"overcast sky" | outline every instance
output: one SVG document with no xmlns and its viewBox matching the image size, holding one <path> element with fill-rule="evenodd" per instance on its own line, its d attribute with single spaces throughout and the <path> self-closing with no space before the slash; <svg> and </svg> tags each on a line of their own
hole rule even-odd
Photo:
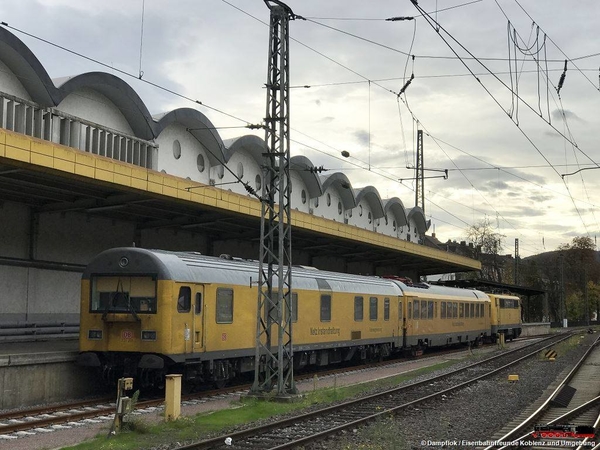
<svg viewBox="0 0 600 450">
<path fill-rule="evenodd" d="M 416 127 L 424 130 L 425 168 L 449 170 L 449 179 L 425 179 L 425 212 L 440 240 L 465 239 L 467 227 L 488 217 L 497 232 L 506 235 L 504 253 L 514 253 L 514 239 L 518 237 L 521 257 L 553 249 L 579 235 L 594 238 L 600 230 L 600 170 L 586 170 L 564 178 L 560 176 L 600 163 L 598 143 L 600 115 L 600 40 L 598 36 L 599 1 L 593 0 L 566 1 L 552 0 L 421 0 L 419 4 L 434 27 L 410 1 L 288 0 L 294 13 L 307 19 L 290 22 L 291 121 L 292 155 L 304 154 L 317 165 L 346 172 L 354 187 L 375 186 L 383 198 L 399 197 L 408 208 L 415 205 L 413 171 Z M 254 132 L 240 127 L 248 123 L 261 123 L 265 113 L 269 10 L 262 0 L 119 0 L 23 0 L 0 3 L 0 20 L 34 52 L 53 79 L 87 72 L 112 70 L 23 34 L 16 28 L 100 61 L 133 77 L 114 71 L 138 92 L 154 115 L 180 107 L 195 107 L 208 116 L 224 139 Z M 143 79 L 203 103 L 207 108 L 138 80 L 141 65 Z M 414 80 L 399 99 L 397 94 L 413 72 Z M 557 90 L 566 58 L 570 61 L 558 96 Z M 384 21 L 397 16 L 416 17 L 409 21 Z M 346 161 L 339 155 L 344 149 L 352 155 Z M 442 173 L 428 170 L 426 177 Z"/>
</svg>

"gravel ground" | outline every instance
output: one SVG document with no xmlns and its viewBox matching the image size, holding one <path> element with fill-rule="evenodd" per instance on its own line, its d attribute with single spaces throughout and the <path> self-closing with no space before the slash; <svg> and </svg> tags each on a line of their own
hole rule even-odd
<svg viewBox="0 0 600 450">
<path fill-rule="evenodd" d="M 354 430 L 341 438 L 327 441 L 311 446 L 310 450 L 323 449 L 334 450 L 369 449 L 388 450 L 439 449 L 450 448 L 467 449 L 476 448 L 474 441 L 483 441 L 490 440 L 509 422 L 522 411 L 537 400 L 560 375 L 565 376 L 569 368 L 578 361 L 598 335 L 584 335 L 581 345 L 569 347 L 565 345 L 557 360 L 553 362 L 538 358 L 529 359 L 495 377 L 483 380 L 440 401 L 433 401 L 421 406 L 413 408 L 394 417 L 389 417 L 375 424 Z M 507 382 L 508 373 L 519 375 L 519 382 Z"/>
<path fill-rule="evenodd" d="M 579 346 L 564 357 L 560 358 L 553 364 L 545 361 L 534 361 L 527 364 L 527 368 L 519 369 L 520 383 L 508 384 L 503 376 L 502 382 L 484 381 L 471 388 L 468 400 L 457 394 L 446 400 L 446 404 L 435 404 L 412 411 L 407 415 L 392 421 L 358 429 L 342 438 L 317 444 L 314 448 L 339 449 L 397 449 L 428 448 L 419 444 L 421 440 L 437 440 L 481 437 L 489 440 L 492 432 L 500 427 L 504 421 L 495 411 L 518 411 L 539 397 L 547 385 L 554 381 L 562 369 L 573 362 L 583 346 Z M 57 449 L 76 444 L 107 433 L 111 421 L 106 420 L 98 423 L 62 429 L 8 440 L 0 439 L 0 450 Z M 316 388 L 351 385 L 391 376 L 453 359 L 465 358 L 469 353 L 461 352 L 454 354 L 399 363 L 382 369 L 357 371 L 350 374 L 318 378 Z M 192 415 L 227 408 L 240 397 L 234 394 L 193 405 L 182 406 L 182 415 Z M 488 357 L 494 348 L 474 349 L 474 356 L 447 369 L 415 378 L 407 383 L 431 377 L 472 363 L 476 359 Z M 146 413 L 141 416 L 145 422 L 152 423 L 162 421 L 160 411 Z M 314 380 L 297 383 L 298 389 L 302 392 L 312 391 L 315 387 Z M 165 450 L 185 443 L 173 443 L 172 447 L 162 446 L 153 450 Z M 380 437 L 390 435 L 389 442 Z M 462 417 L 456 420 L 457 412 Z M 512 345 L 525 345 L 517 342 Z"/>
</svg>

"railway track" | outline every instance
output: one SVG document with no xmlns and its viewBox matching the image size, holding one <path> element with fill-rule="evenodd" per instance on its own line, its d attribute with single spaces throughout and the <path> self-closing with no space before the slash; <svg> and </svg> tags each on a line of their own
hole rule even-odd
<svg viewBox="0 0 600 450">
<path fill-rule="evenodd" d="M 252 449 L 269 449 L 278 450 L 298 447 L 336 434 L 346 429 L 355 428 L 366 422 L 410 407 L 437 397 L 441 397 L 500 371 L 525 359 L 538 354 L 542 350 L 552 346 L 572 336 L 572 334 L 550 337 L 521 348 L 498 355 L 445 374 L 426 380 L 322 409 L 317 411 L 238 432 L 228 434 L 181 447 L 177 450 L 218 449 L 232 448 L 225 441 L 233 442 L 237 448 Z"/>
<path fill-rule="evenodd" d="M 540 448 L 557 447 L 556 441 L 562 439 L 569 448 L 588 449 L 592 447 L 593 438 L 577 438 L 578 445 L 563 432 L 559 430 L 560 425 L 568 424 L 577 427 L 592 427 L 597 431 L 600 421 L 600 336 L 542 404 L 524 419 L 512 425 L 499 436 L 495 437 L 494 444 L 488 446 L 484 450 L 516 449 L 525 446 L 532 449 Z M 534 425 L 546 426 L 549 431 L 534 438 Z"/>
<path fill-rule="evenodd" d="M 13 434 L 17 436 L 35 434 L 33 433 L 48 431 L 66 426 L 82 426 L 88 423 L 113 420 L 115 409 L 114 397 L 103 398 L 32 408 L 23 410 L 0 413 L 0 435 L 4 436 Z M 397 364 L 403 361 L 391 360 L 353 367 L 339 368 L 299 375 L 295 377 L 298 382 L 304 379 L 312 379 L 316 376 L 320 379 L 350 373 Z M 247 392 L 251 385 L 247 383 L 230 387 L 182 396 L 182 404 L 191 404 L 213 397 Z M 136 411 L 150 411 L 162 407 L 164 402 L 163 397 L 136 402 Z M 427 359 L 466 351 L 462 349 L 451 349 L 443 352 L 437 352 L 418 359 Z"/>
</svg>

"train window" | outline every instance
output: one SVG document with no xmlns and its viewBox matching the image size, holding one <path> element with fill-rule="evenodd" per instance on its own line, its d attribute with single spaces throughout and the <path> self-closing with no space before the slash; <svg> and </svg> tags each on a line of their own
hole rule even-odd
<svg viewBox="0 0 600 450">
<path fill-rule="evenodd" d="M 441 302 L 441 317 L 442 319 L 446 318 L 446 302 Z"/>
<path fill-rule="evenodd" d="M 432 301 L 428 301 L 427 316 L 428 319 L 433 319 L 434 317 L 434 302 Z"/>
<path fill-rule="evenodd" d="M 156 280 L 151 277 L 113 277 L 93 276 L 91 284 L 91 291 L 90 312 L 94 312 L 129 313 L 133 312 L 145 314 L 154 314 L 157 312 L 156 307 Z"/>
<path fill-rule="evenodd" d="M 234 303 L 233 294 L 233 290 L 228 288 L 217 288 L 216 309 L 216 323 L 233 323 L 233 309 Z"/>
<path fill-rule="evenodd" d="M 323 321 L 330 321 L 331 319 L 331 295 L 321 295 L 320 314 L 320 320 Z"/>
<path fill-rule="evenodd" d="M 390 300 L 389 298 L 385 298 L 384 301 L 384 320 L 387 321 L 390 319 Z"/>
<path fill-rule="evenodd" d="M 369 306 L 369 312 L 370 320 L 374 321 L 377 320 L 378 316 L 378 298 L 376 297 L 370 297 Z"/>
<path fill-rule="evenodd" d="M 438 316 L 438 302 L 434 302 L 434 318 L 437 318 Z"/>
<path fill-rule="evenodd" d="M 408 308 L 407 306 L 408 314 L 408 318 L 411 319 L 412 319 L 412 302 L 408 302 Z"/>
<path fill-rule="evenodd" d="M 202 310 L 202 294 L 200 293 L 196 293 L 195 308 L 195 314 L 201 314 Z"/>
<path fill-rule="evenodd" d="M 417 300 L 416 299 L 413 303 L 413 317 L 416 321 L 417 320 L 420 318 L 420 302 Z"/>
<path fill-rule="evenodd" d="M 177 311 L 181 313 L 185 313 L 191 311 L 191 288 L 187 286 L 181 286 L 179 292 L 177 304 Z"/>
<path fill-rule="evenodd" d="M 475 304 L 471 304 L 470 307 L 470 316 L 471 318 L 475 317 L 474 312 L 474 310 Z"/>
<path fill-rule="evenodd" d="M 402 301 L 399 301 L 398 304 L 398 319 L 401 320 L 403 319 L 403 312 L 402 305 Z"/>
<path fill-rule="evenodd" d="M 483 311 L 482 304 L 477 304 L 476 307 L 476 317 L 483 317 Z"/>
<path fill-rule="evenodd" d="M 470 316 L 470 306 L 472 306 L 472 304 L 466 303 L 465 306 L 465 318 L 469 318 Z"/>
<path fill-rule="evenodd" d="M 459 318 L 464 318 L 464 303 L 459 303 Z"/>
<path fill-rule="evenodd" d="M 354 320 L 357 321 L 362 321 L 363 319 L 363 297 L 357 296 L 354 300 Z"/>
<path fill-rule="evenodd" d="M 453 305 L 453 313 L 452 317 L 455 318 L 459 317 L 458 316 L 457 311 L 458 313 L 458 305 L 455 301 L 452 305 Z"/>
<path fill-rule="evenodd" d="M 426 319 L 428 318 L 428 314 L 427 301 L 423 300 L 421 302 L 421 319 Z"/>
</svg>

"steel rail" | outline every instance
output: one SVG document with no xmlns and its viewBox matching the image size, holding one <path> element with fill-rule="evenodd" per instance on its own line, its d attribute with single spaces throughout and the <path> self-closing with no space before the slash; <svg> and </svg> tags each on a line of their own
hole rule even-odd
<svg viewBox="0 0 600 450">
<path fill-rule="evenodd" d="M 517 438 L 511 439 L 511 437 L 540 417 L 543 412 L 549 407 L 551 401 L 558 393 L 574 376 L 600 341 L 600 335 L 585 353 L 579 361 L 567 375 L 559 385 L 539 408 L 514 428 L 499 439 L 498 442 L 518 442 L 528 438 L 532 434 L 532 430 Z M 509 445 L 490 445 L 483 450 L 501 450 L 516 447 L 513 445 L 507 444 Z M 553 421 L 548 424 L 556 423 Z"/>
<path fill-rule="evenodd" d="M 421 381 L 357 399 L 348 401 L 338 405 L 331 406 L 305 414 L 285 419 L 269 424 L 231 433 L 180 447 L 176 450 L 195 450 L 221 447 L 226 438 L 230 438 L 235 442 L 254 435 L 258 436 L 266 432 L 278 429 L 283 429 L 294 425 L 299 421 L 327 415 L 333 412 L 372 400 L 388 397 L 392 394 L 411 389 L 458 374 L 474 367 L 499 359 L 540 344 L 549 340 L 554 341 L 525 355 L 488 373 L 476 377 L 472 379 L 454 386 L 393 408 L 389 408 L 326 430 L 270 448 L 272 450 L 280 450 L 294 447 L 311 442 L 336 433 L 347 428 L 353 427 L 384 415 L 397 412 L 410 406 L 453 391 L 498 372 L 538 353 L 543 350 L 571 337 L 572 333 L 559 336 L 555 335 L 521 348 L 500 354 L 456 370 Z"/>
</svg>

